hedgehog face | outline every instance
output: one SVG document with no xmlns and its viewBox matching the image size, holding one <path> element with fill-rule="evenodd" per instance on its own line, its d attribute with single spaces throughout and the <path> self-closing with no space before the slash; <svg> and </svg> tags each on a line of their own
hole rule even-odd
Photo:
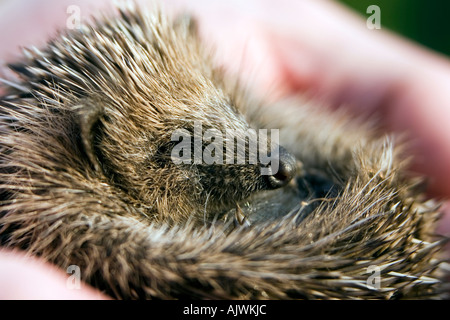
<svg viewBox="0 0 450 320">
<path fill-rule="evenodd" d="M 258 191 L 278 188 L 287 184 L 295 174 L 296 161 L 290 154 L 276 143 L 263 131 L 256 132 L 249 127 L 237 109 L 224 102 L 217 102 L 215 107 L 205 107 L 207 102 L 194 106 L 179 105 L 175 107 L 179 100 L 173 99 L 170 106 L 141 108 L 138 117 L 132 113 L 121 113 L 119 107 L 107 103 L 96 120 L 83 121 L 84 125 L 95 124 L 90 128 L 80 128 L 85 133 L 84 142 L 85 150 L 91 150 L 92 154 L 90 157 L 111 183 L 121 189 L 137 202 L 142 203 L 154 210 L 154 214 L 165 213 L 163 219 L 176 221 L 182 218 L 198 217 L 212 219 L 223 212 L 235 207 L 237 203 Z M 155 113 L 160 109 L 165 110 L 159 114 Z M 190 112 L 179 112 L 188 108 Z"/>
<path fill-rule="evenodd" d="M 267 130 L 261 130 L 257 131 L 250 128 L 236 109 L 228 107 L 223 103 L 221 109 L 211 107 L 212 111 L 197 119 L 184 120 L 178 125 L 169 127 L 178 127 L 171 133 L 171 140 L 169 144 L 164 144 L 153 157 L 153 163 L 158 163 L 164 167 L 170 166 L 173 170 L 177 170 L 181 176 L 187 177 L 190 191 L 190 195 L 195 194 L 202 211 L 215 212 L 235 206 L 237 202 L 248 197 L 258 191 L 279 188 L 288 183 L 295 173 L 296 167 L 295 159 L 285 150 L 267 136 Z M 202 110 L 194 110 L 193 114 L 203 114 Z"/>
</svg>

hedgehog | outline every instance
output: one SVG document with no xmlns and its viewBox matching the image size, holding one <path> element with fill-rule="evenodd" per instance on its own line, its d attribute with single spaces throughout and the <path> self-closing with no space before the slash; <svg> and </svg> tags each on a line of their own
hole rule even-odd
<svg viewBox="0 0 450 320">
<path fill-rule="evenodd" d="M 71 266 L 79 267 L 82 280 L 113 298 L 124 299 L 368 299 L 445 298 L 448 286 L 440 252 L 444 241 L 433 233 L 439 217 L 439 203 L 426 198 L 421 188 L 421 179 L 407 175 L 407 160 L 396 137 L 377 135 L 367 124 L 355 122 L 348 114 L 316 107 L 300 97 L 269 104 L 253 96 L 238 79 L 232 78 L 214 64 L 212 50 L 199 38 L 195 20 L 187 14 L 169 18 L 161 9 L 151 10 L 135 7 L 119 7 L 116 13 L 95 19 L 77 29 L 63 31 L 43 48 L 24 49 L 24 58 L 7 66 L 17 75 L 13 80 L 4 79 L 0 101 L 0 246 L 24 251 L 66 270 Z M 192 161 L 196 150 L 203 154 L 212 147 L 219 161 L 227 152 L 217 136 L 210 138 L 211 129 L 216 133 L 233 132 L 235 136 L 223 140 L 243 141 L 244 161 L 227 163 Z M 272 161 L 250 161 L 256 151 L 251 148 L 251 133 L 266 129 L 277 133 L 264 140 L 258 135 L 258 148 Z M 181 140 L 194 151 L 181 159 L 172 156 Z M 193 134 L 193 139 L 173 139 L 174 133 Z M 232 152 L 229 160 L 236 160 L 240 152 Z M 194 134 L 200 122 L 200 137 Z"/>
</svg>

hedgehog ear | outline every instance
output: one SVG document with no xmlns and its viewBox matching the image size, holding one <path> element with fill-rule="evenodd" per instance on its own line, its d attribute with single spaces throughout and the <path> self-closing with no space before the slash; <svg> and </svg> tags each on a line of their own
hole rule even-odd
<svg viewBox="0 0 450 320">
<path fill-rule="evenodd" d="M 186 13 L 180 15 L 175 18 L 174 23 L 174 27 L 184 33 L 185 36 L 192 35 L 197 35 L 198 33 L 198 25 L 196 19 L 191 15 Z"/>
<path fill-rule="evenodd" d="M 91 102 L 84 104 L 80 104 L 73 107 L 76 113 L 80 132 L 81 143 L 88 158 L 96 171 L 101 170 L 100 164 L 95 154 L 94 149 L 94 145 L 95 129 L 100 119 L 103 115 L 104 111 L 100 104 Z"/>
</svg>

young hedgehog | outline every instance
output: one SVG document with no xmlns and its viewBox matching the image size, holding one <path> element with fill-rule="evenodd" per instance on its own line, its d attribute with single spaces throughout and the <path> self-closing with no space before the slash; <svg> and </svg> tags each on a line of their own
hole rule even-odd
<svg viewBox="0 0 450 320">
<path fill-rule="evenodd" d="M 444 298 L 446 285 L 438 254 L 441 242 L 433 238 L 434 224 L 438 217 L 437 206 L 423 200 L 416 182 L 405 176 L 398 150 L 389 139 L 376 137 L 368 130 L 350 123 L 344 115 L 327 113 L 297 102 L 278 108 L 256 102 L 227 81 L 221 71 L 215 68 L 196 34 L 194 22 L 186 17 L 170 20 L 160 13 L 149 13 L 136 9 L 121 9 L 119 14 L 65 33 L 40 50 L 26 50 L 24 60 L 9 66 L 21 79 L 14 82 L 4 80 L 6 94 L 0 99 L 0 193 L 2 198 L 0 216 L 0 242 L 3 247 L 18 248 L 55 264 L 65 270 L 71 265 L 79 266 L 84 281 L 115 298 L 134 299 L 138 298 L 263 299 Z M 264 163 L 223 164 L 175 163 L 171 156 L 175 143 L 171 136 L 177 128 L 193 133 L 195 121 L 201 121 L 203 133 L 210 128 L 223 132 L 231 128 L 239 138 L 244 138 L 249 128 L 280 129 L 279 170 L 269 175 L 261 174 Z M 204 137 L 201 142 L 203 151 L 211 142 Z M 252 151 L 246 143 L 245 151 L 250 155 Z"/>
</svg>

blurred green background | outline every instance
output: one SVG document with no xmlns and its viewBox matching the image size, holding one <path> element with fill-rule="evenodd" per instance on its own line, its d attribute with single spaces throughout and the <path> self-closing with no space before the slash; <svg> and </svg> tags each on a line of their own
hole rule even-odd
<svg viewBox="0 0 450 320">
<path fill-rule="evenodd" d="M 338 0 L 348 5 L 364 16 L 369 18 L 370 14 L 365 13 L 369 5 L 378 5 L 381 10 L 381 27 L 385 29 L 389 29 L 394 31 L 426 46 L 440 52 L 450 56 L 450 0 Z"/>
</svg>

